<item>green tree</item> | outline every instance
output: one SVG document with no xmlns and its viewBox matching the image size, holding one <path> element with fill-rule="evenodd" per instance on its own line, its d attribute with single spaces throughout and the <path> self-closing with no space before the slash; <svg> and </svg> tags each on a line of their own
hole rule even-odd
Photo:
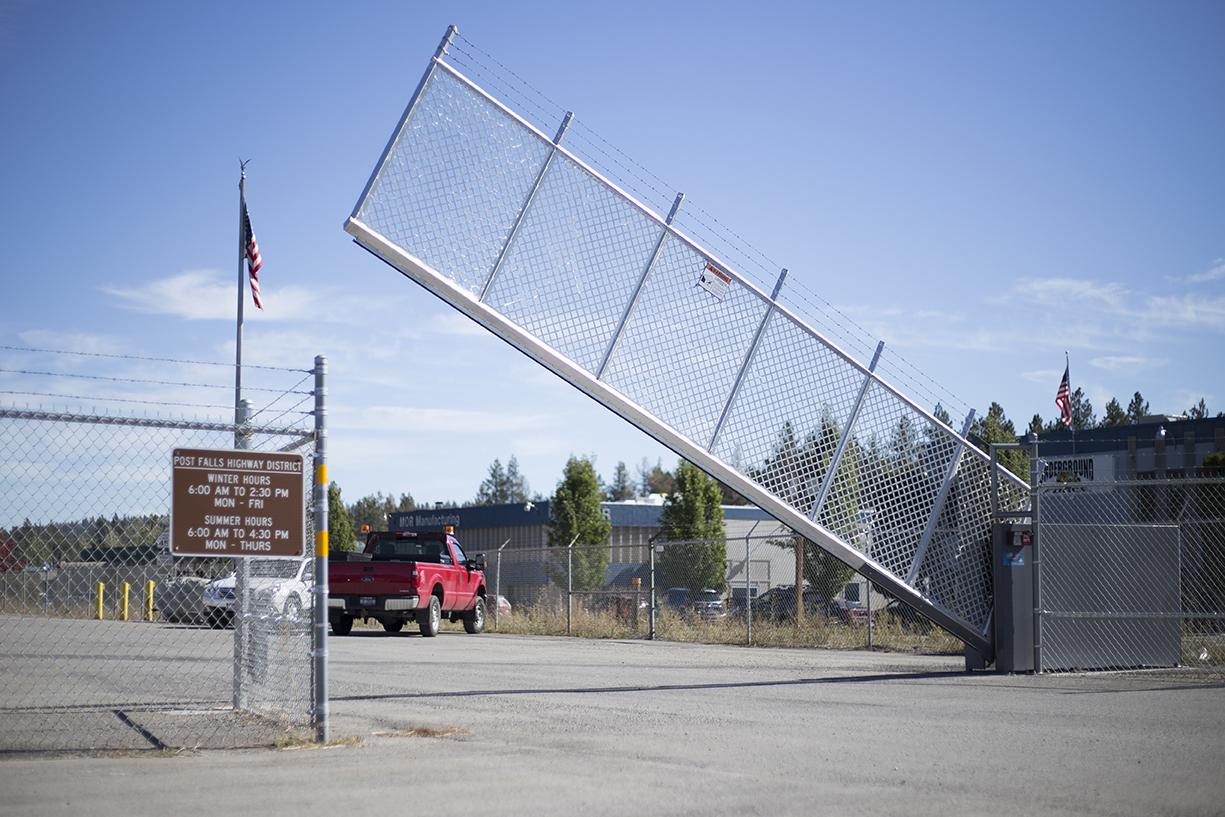
<svg viewBox="0 0 1225 817">
<path fill-rule="evenodd" d="M 328 485 L 328 541 L 330 550 L 343 551 L 352 551 L 356 549 L 356 541 L 353 528 L 346 508 L 341 498 L 341 489 L 334 480 Z"/>
<path fill-rule="evenodd" d="M 659 568 L 669 585 L 687 587 L 692 590 L 713 589 L 721 593 L 726 589 L 726 551 L 721 492 L 718 483 L 693 464 L 681 460 L 674 475 L 674 489 L 665 500 L 659 521 L 669 541 L 716 540 L 707 542 L 667 546 L 660 559 Z"/>
<path fill-rule="evenodd" d="M 624 462 L 620 460 L 616 467 L 612 481 L 606 491 L 606 499 L 611 502 L 618 502 L 632 499 L 636 494 L 636 487 Z"/>
<path fill-rule="evenodd" d="M 500 460 L 497 459 L 490 465 L 488 477 L 479 486 L 477 494 L 472 504 L 477 505 L 485 505 L 508 504 L 526 502 L 529 498 L 530 490 L 527 480 L 520 472 L 516 457 L 512 454 L 504 471 Z"/>
<path fill-rule="evenodd" d="M 1109 427 L 1129 425 L 1129 417 L 1116 398 L 1112 398 L 1107 404 L 1104 411 L 1104 415 L 1101 423 L 1101 427 Z"/>
<path fill-rule="evenodd" d="M 1096 416 L 1090 401 L 1081 388 L 1077 388 L 1070 396 L 1072 420 L 1071 427 L 1075 431 L 1094 429 L 1097 425 Z"/>
<path fill-rule="evenodd" d="M 1191 407 L 1186 413 L 1189 419 L 1195 419 L 1197 420 L 1206 419 L 1210 417 L 1205 401 L 1202 397 L 1198 404 Z"/>
<path fill-rule="evenodd" d="M 1056 432 L 1061 430 L 1059 422 L 1057 421 L 1044 422 L 1040 414 L 1036 413 L 1031 419 L 1026 431 L 1027 435 L 1030 433 L 1036 433 L 1040 434 Z"/>
<path fill-rule="evenodd" d="M 970 432 L 970 439 L 984 451 L 989 451 L 989 443 L 1015 443 L 1017 436 L 1013 422 L 1006 417 L 1003 408 L 993 401 L 986 415 L 975 419 Z M 998 456 L 1001 463 L 1015 474 L 1023 479 L 1028 480 L 1028 454 L 1022 451 L 1001 451 Z M 1041 419 L 1035 414 L 1036 421 Z"/>
<path fill-rule="evenodd" d="M 551 499 L 546 542 L 550 548 L 564 548 L 573 541 L 575 547 L 590 547 L 590 549 L 574 550 L 572 554 L 573 572 L 572 576 L 573 588 L 577 590 L 597 590 L 604 585 L 609 561 L 609 552 L 604 546 L 608 545 L 611 526 L 600 505 L 603 493 L 598 475 L 591 459 L 571 455 Z M 567 556 L 564 552 L 550 554 L 550 559 L 544 564 L 545 573 L 558 587 L 565 588 L 567 584 Z"/>
<path fill-rule="evenodd" d="M 392 494 L 384 495 L 381 492 L 364 497 L 348 507 L 348 512 L 354 531 L 359 532 L 363 526 L 368 526 L 371 531 L 388 531 L 387 513 L 415 511 L 417 507 L 410 493 L 402 493 L 397 501 Z"/>
<path fill-rule="evenodd" d="M 645 456 L 638 467 L 638 485 L 641 496 L 647 496 L 651 494 L 670 494 L 674 489 L 674 480 L 673 475 L 662 468 L 662 460 L 658 460 L 654 466 L 650 465 L 648 460 Z"/>
<path fill-rule="evenodd" d="M 1139 391 L 1136 391 L 1128 406 L 1127 413 L 1128 418 L 1131 424 L 1136 424 L 1140 422 L 1142 418 L 1150 414 L 1149 403 L 1144 399 Z"/>
<path fill-rule="evenodd" d="M 933 416 L 945 425 L 951 427 L 952 426 L 951 417 L 948 411 L 938 402 L 933 411 Z"/>
<path fill-rule="evenodd" d="M 853 439 L 845 450 L 820 512 L 819 522 L 850 544 L 859 546 L 863 538 L 859 511 L 860 495 L 865 490 L 860 478 L 868 461 L 867 469 L 873 473 L 872 483 L 881 491 L 880 505 L 885 506 L 891 493 L 888 482 L 899 473 L 917 469 L 919 438 L 913 423 L 901 422 L 892 430 L 888 455 L 878 450 L 874 439 L 867 450 Z M 801 445 L 790 421 L 785 422 L 774 445 L 772 455 L 755 479 L 803 512 L 809 513 L 817 497 L 817 490 L 829 468 L 842 433 L 831 411 L 825 411 L 819 431 L 808 435 Z M 794 553 L 797 545 L 803 548 L 801 586 L 806 582 L 826 599 L 836 594 L 851 578 L 853 570 L 810 540 L 798 535 L 770 542 Z"/>
</svg>

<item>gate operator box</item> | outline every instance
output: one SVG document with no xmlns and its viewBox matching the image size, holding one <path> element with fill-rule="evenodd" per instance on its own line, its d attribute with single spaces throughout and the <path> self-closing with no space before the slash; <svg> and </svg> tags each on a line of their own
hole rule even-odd
<svg viewBox="0 0 1225 817">
<path fill-rule="evenodd" d="M 1034 670 L 1034 565 L 1033 530 L 1030 524 L 1000 523 L 993 525 L 992 570 L 995 599 L 994 620 L 997 671 L 1008 673 Z"/>
</svg>

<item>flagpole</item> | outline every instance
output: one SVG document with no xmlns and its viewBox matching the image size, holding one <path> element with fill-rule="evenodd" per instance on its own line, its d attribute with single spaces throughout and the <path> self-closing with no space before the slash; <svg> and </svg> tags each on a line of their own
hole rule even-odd
<svg viewBox="0 0 1225 817">
<path fill-rule="evenodd" d="M 240 161 L 240 202 L 238 222 L 239 229 L 238 256 L 236 354 L 235 401 L 235 426 L 242 425 L 246 420 L 242 399 L 242 357 L 244 302 L 244 282 L 243 278 L 246 249 L 246 240 L 244 220 L 245 204 L 245 162 Z M 242 448 L 242 435 L 236 427 L 235 434 L 235 448 Z"/>
</svg>

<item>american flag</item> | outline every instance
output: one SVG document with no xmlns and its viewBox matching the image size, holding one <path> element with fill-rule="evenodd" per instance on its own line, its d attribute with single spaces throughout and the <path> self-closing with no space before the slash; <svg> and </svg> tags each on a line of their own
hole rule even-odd
<svg viewBox="0 0 1225 817">
<path fill-rule="evenodd" d="M 255 305 L 262 310 L 262 304 L 258 277 L 258 273 L 262 266 L 262 261 L 255 236 L 252 229 L 247 209 L 244 200 L 242 209 L 244 232 L 244 245 L 248 266 L 250 284 Z"/>
<path fill-rule="evenodd" d="M 1070 394 L 1069 367 L 1065 367 L 1065 372 L 1057 392 L 1055 403 L 1060 410 L 1062 422 L 1070 429 L 1072 425 L 1072 416 Z"/>
</svg>

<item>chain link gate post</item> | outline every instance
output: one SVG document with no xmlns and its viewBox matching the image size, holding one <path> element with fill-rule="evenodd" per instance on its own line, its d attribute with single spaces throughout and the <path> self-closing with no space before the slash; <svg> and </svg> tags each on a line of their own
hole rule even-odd
<svg viewBox="0 0 1225 817">
<path fill-rule="evenodd" d="M 1033 604 L 1034 674 L 1042 674 L 1042 599 L 1041 576 L 1041 529 L 1039 489 L 1041 470 L 1038 454 L 1038 434 L 1031 431 L 1028 438 L 1030 451 L 1030 469 L 1029 473 L 1031 522 L 1033 533 L 1033 589 L 1034 599 Z"/>
<path fill-rule="evenodd" d="M 329 522 L 327 466 L 326 462 L 327 422 L 326 397 L 327 357 L 320 355 L 315 358 L 314 416 L 315 422 L 314 515 L 315 529 L 313 606 L 312 611 L 312 722 L 318 742 L 325 743 L 330 739 L 328 675 L 328 584 Z"/>
</svg>

